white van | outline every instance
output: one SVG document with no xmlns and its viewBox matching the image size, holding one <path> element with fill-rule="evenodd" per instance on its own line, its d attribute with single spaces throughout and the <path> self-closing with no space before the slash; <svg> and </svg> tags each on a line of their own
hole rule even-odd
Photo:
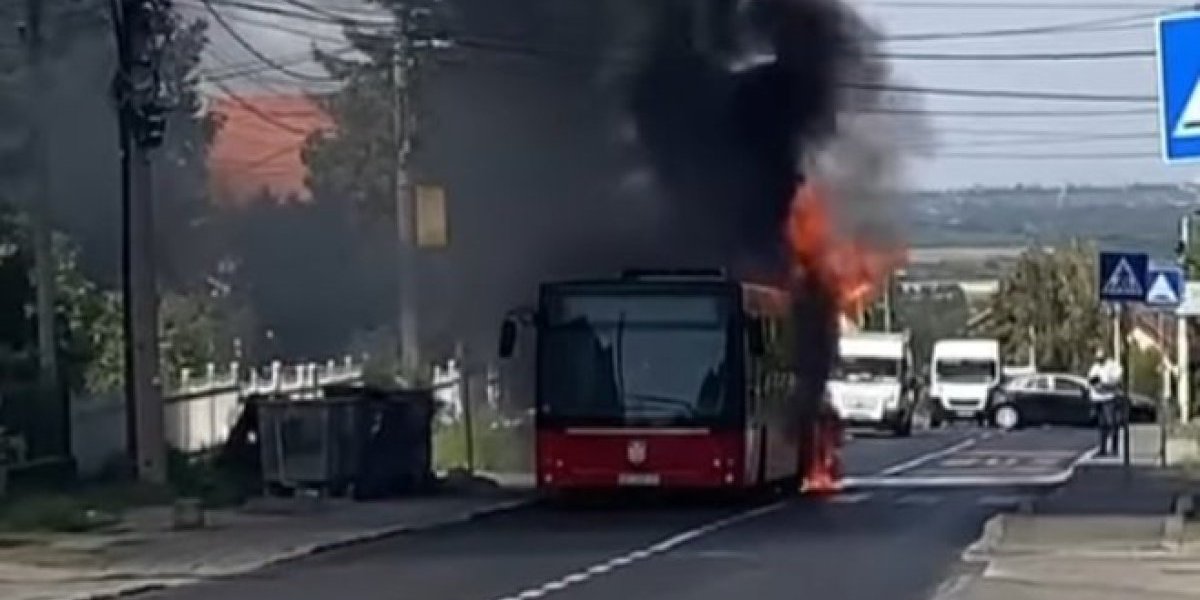
<svg viewBox="0 0 1200 600">
<path fill-rule="evenodd" d="M 929 393 L 932 406 L 931 424 L 936 427 L 947 421 L 958 419 L 971 419 L 982 425 L 986 423 L 987 403 L 992 393 L 1001 383 L 1004 369 L 999 341 L 994 339 L 947 339 L 937 341 L 933 348 L 930 366 L 930 384 Z"/>
<path fill-rule="evenodd" d="M 917 398 L 909 338 L 906 334 L 890 333 L 855 333 L 842 336 L 839 341 L 839 358 L 828 384 L 829 397 L 843 421 L 852 426 L 865 426 L 877 429 L 887 429 L 900 436 L 910 435 Z"/>
</svg>

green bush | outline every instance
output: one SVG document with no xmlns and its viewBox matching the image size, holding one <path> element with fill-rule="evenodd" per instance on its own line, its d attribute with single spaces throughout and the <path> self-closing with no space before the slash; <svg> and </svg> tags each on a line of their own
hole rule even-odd
<svg viewBox="0 0 1200 600">
<path fill-rule="evenodd" d="M 528 427 L 513 427 L 504 425 L 499 415 L 489 407 L 476 409 L 473 415 L 472 439 L 473 443 L 475 469 L 500 472 L 516 472 L 528 470 L 531 460 L 531 432 Z M 461 420 L 448 424 L 434 422 L 433 447 L 434 469 L 444 470 L 465 467 L 467 463 L 466 425 Z"/>
</svg>

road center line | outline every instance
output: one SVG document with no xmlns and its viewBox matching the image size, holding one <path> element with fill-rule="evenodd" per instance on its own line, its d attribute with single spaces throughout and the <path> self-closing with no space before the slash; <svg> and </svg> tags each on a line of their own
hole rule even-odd
<svg viewBox="0 0 1200 600">
<path fill-rule="evenodd" d="M 553 593 L 561 591 L 573 585 L 579 585 L 593 578 L 670 551 L 691 541 L 741 522 L 749 520 L 778 510 L 788 505 L 785 500 L 732 515 L 666 538 L 649 546 L 610 559 L 604 562 L 580 569 L 557 579 L 503 598 L 498 600 L 536 600 Z"/>
<path fill-rule="evenodd" d="M 537 600 L 575 585 L 582 584 L 595 577 L 600 576 L 667 552 L 701 537 L 736 524 L 776 511 L 788 505 L 786 500 L 752 509 L 674 535 L 644 548 L 634 550 L 600 563 L 585 567 L 556 579 L 501 598 L 497 600 Z M 892 476 L 969 447 L 979 442 L 980 437 L 971 437 L 952 445 L 886 468 L 878 473 L 877 477 Z"/>
</svg>

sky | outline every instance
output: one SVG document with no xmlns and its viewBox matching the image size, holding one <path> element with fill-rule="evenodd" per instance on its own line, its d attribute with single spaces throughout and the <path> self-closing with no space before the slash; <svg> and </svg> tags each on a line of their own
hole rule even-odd
<svg viewBox="0 0 1200 600">
<path fill-rule="evenodd" d="M 916 100 L 929 112 L 928 125 L 935 135 L 909 163 L 907 185 L 919 189 L 983 186 L 1091 184 L 1100 185 L 1191 181 L 1200 179 L 1200 166 L 1166 165 L 1159 157 L 1158 120 L 1153 99 L 1158 87 L 1154 54 L 1097 58 L 1096 52 L 1154 51 L 1154 14 L 1182 6 L 1155 0 L 849 0 L 887 40 L 882 50 L 892 58 L 896 85 L 972 92 L 970 96 L 923 94 Z M 254 75 L 252 85 L 260 91 L 285 92 L 301 85 L 321 87 L 303 75 L 320 76 L 321 71 L 303 58 L 313 44 L 330 50 L 345 46 L 339 30 L 334 26 L 228 7 L 219 9 L 229 24 L 262 55 L 285 62 L 301 79 L 277 71 Z M 262 61 L 214 22 L 204 68 L 214 73 L 227 73 Z M 1129 102 L 1042 98 L 1032 99 L 1004 97 L 1004 92 L 1143 97 Z M 354 0 L 311 0 L 318 5 L 365 15 L 371 10 Z M 200 0 L 183 0 L 184 9 L 214 21 Z M 977 35 L 981 32 L 1033 28 L 1051 29 L 1040 33 Z M 294 9 L 279 0 L 253 0 L 254 4 Z M 220 85 L 246 86 L 247 80 L 228 80 Z M 1068 60 L 1063 57 L 1083 53 L 1083 59 Z M 1016 111 L 1023 116 L 996 115 Z"/>
</svg>

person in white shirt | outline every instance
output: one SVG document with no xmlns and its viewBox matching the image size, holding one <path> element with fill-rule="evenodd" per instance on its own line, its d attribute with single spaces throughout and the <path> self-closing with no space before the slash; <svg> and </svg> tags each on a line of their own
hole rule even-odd
<svg viewBox="0 0 1200 600">
<path fill-rule="evenodd" d="M 1118 440 L 1117 436 L 1118 426 L 1118 402 L 1123 371 L 1119 363 L 1111 357 L 1107 357 L 1102 349 L 1096 352 L 1096 358 L 1089 370 L 1087 378 L 1091 387 L 1090 396 L 1096 409 L 1099 438 L 1099 456 L 1106 456 L 1117 452 Z"/>
</svg>

